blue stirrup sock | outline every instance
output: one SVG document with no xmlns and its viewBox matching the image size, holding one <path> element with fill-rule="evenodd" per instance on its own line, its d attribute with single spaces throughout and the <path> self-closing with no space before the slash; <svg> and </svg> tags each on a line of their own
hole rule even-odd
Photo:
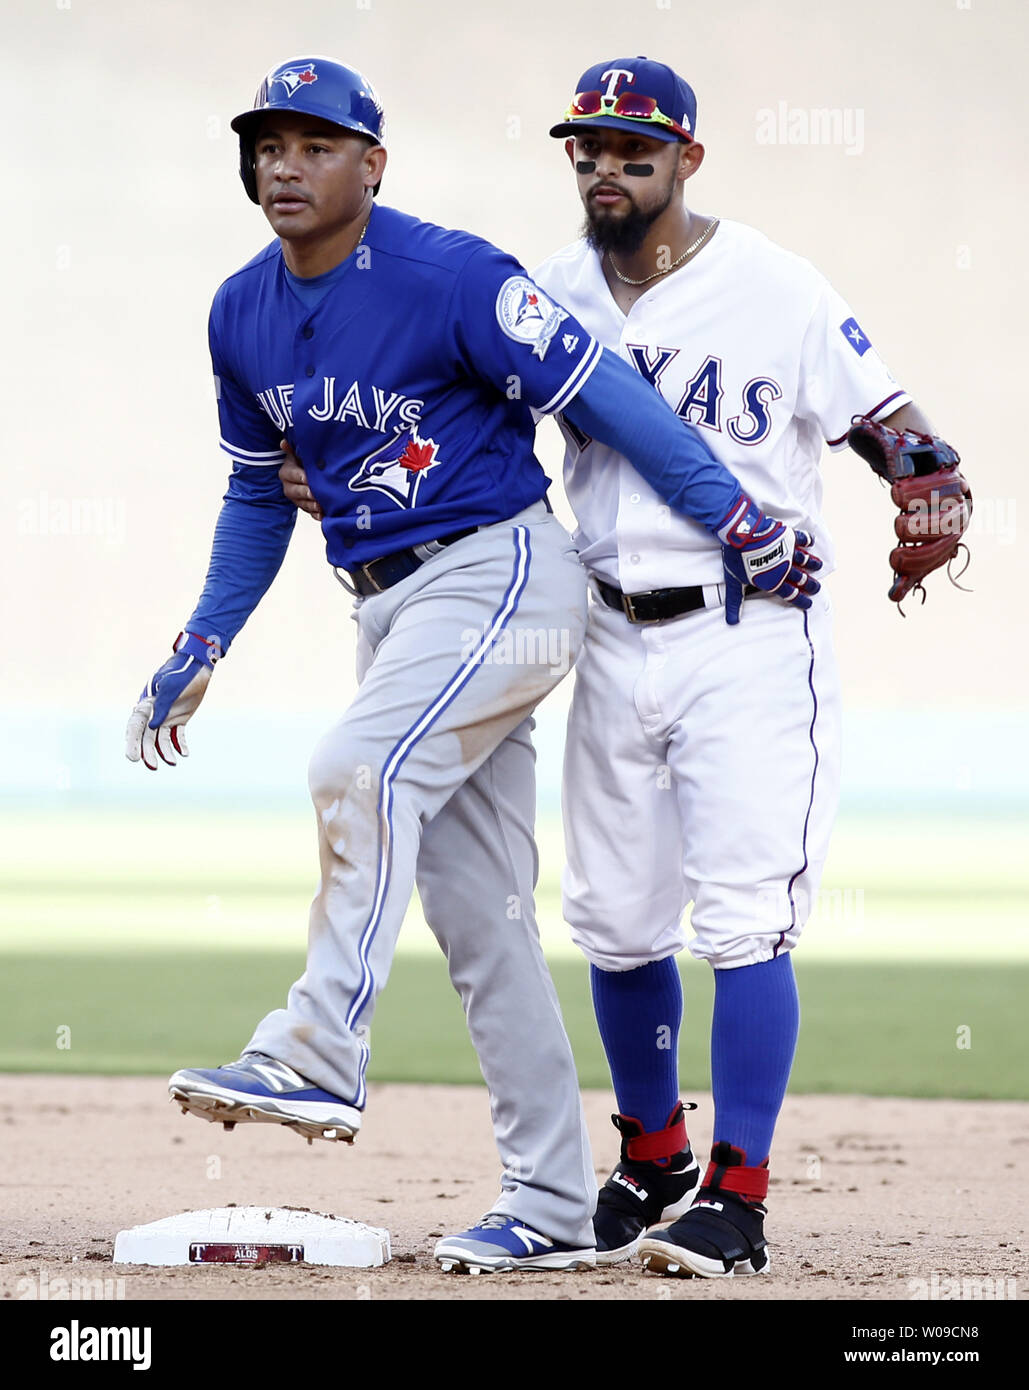
<svg viewBox="0 0 1029 1390">
<path fill-rule="evenodd" d="M 674 956 L 626 972 L 612 972 L 590 967 L 592 997 L 600 1035 L 607 1056 L 619 1112 L 638 1120 L 644 1133 L 664 1130 L 679 1099 L 677 1056 L 683 1001 L 679 972 Z"/>
<path fill-rule="evenodd" d="M 714 1143 L 726 1142 L 745 1153 L 747 1166 L 758 1167 L 769 1155 L 776 1121 L 785 1096 L 799 1032 L 799 1000 L 789 951 L 785 953 L 769 961 L 733 969 L 716 969 L 711 1051 L 712 1084 L 715 1110 Z"/>
</svg>

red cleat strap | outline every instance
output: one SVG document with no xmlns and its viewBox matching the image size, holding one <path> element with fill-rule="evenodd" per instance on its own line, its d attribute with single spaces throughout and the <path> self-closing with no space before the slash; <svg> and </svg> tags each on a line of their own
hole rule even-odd
<svg viewBox="0 0 1029 1390">
<path fill-rule="evenodd" d="M 643 1134 L 628 1140 L 626 1149 L 627 1157 L 633 1161 L 650 1161 L 671 1157 L 686 1149 L 689 1143 L 685 1120 L 681 1118 L 677 1124 L 659 1131 Z"/>
<path fill-rule="evenodd" d="M 767 1196 L 769 1181 L 769 1171 L 766 1166 L 756 1167 L 737 1166 L 733 1167 L 718 1166 L 714 1163 L 710 1163 L 704 1177 L 702 1186 L 734 1193 L 748 1201 L 755 1202 L 764 1202 Z"/>
</svg>

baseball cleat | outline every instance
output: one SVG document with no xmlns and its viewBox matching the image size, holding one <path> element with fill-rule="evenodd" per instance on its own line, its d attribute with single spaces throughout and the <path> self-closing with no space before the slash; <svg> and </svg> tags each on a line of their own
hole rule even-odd
<svg viewBox="0 0 1029 1390">
<path fill-rule="evenodd" d="M 665 1129 L 646 1135 L 638 1121 L 628 1116 L 612 1115 L 612 1121 L 623 1136 L 620 1161 L 599 1191 L 594 1223 L 598 1266 L 612 1265 L 633 1258 L 642 1237 L 649 1228 L 663 1221 L 674 1221 L 690 1207 L 700 1183 L 701 1171 L 687 1140 L 682 1105 L 677 1104 Z M 669 1156 L 666 1164 L 638 1157 L 639 1141 L 643 1140 L 643 1150 L 661 1148 L 660 1135 L 683 1146 Z"/>
<path fill-rule="evenodd" d="M 766 1209 L 753 1193 L 767 1189 L 767 1168 L 745 1168 L 742 1151 L 722 1142 L 712 1149 L 712 1159 L 703 1184 L 688 1211 L 666 1229 L 650 1232 L 640 1241 L 637 1254 L 648 1271 L 685 1278 L 744 1277 L 767 1273 L 771 1265 L 762 1228 Z"/>
<path fill-rule="evenodd" d="M 488 1272 L 577 1270 L 596 1267 L 596 1252 L 591 1248 L 579 1248 L 561 1244 L 520 1223 L 516 1218 L 489 1212 L 473 1228 L 438 1241 L 433 1254 L 444 1272 L 479 1274 Z"/>
<path fill-rule="evenodd" d="M 314 1138 L 351 1143 L 361 1124 L 361 1112 L 335 1096 L 316 1087 L 284 1063 L 253 1052 L 232 1063 L 213 1069 L 182 1069 L 169 1078 L 170 1098 L 181 1105 L 183 1113 L 191 1113 L 231 1130 L 239 1122 L 252 1121 L 284 1125 L 311 1142 Z"/>
</svg>

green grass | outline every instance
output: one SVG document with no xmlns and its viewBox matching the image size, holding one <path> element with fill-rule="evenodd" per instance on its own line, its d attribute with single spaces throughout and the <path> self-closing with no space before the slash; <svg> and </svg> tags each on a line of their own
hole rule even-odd
<svg viewBox="0 0 1029 1390">
<path fill-rule="evenodd" d="M 102 805 L 80 809 L 0 811 L 6 867 L 0 875 L 0 1070 L 165 1074 L 182 1065 L 211 1065 L 237 1056 L 259 1018 L 280 1004 L 303 966 L 306 915 L 316 876 L 311 817 L 306 809 L 163 807 L 145 812 Z M 1029 940 L 1024 907 L 1029 897 L 1028 819 L 1023 815 L 986 821 L 964 818 L 851 817 L 840 822 L 825 876 L 825 894 L 795 956 L 804 1017 L 792 1091 L 1025 1099 Z M 478 1066 L 438 950 L 415 904 L 404 926 L 391 979 L 375 1019 L 371 1076 L 379 1080 L 479 1082 Z M 607 1087 L 608 1077 L 590 1005 L 586 967 L 561 920 L 559 877 L 563 856 L 559 825 L 540 823 L 541 880 L 537 900 L 541 934 L 557 984 L 584 1085 Z M 683 1093 L 708 1087 L 708 1043 L 713 985 L 710 969 L 681 954 L 688 1023 L 681 1046 Z M 57 1029 L 71 1028 L 71 1048 L 57 1049 Z M 959 1027 L 970 1029 L 971 1048 L 957 1047 Z"/>
<path fill-rule="evenodd" d="M 301 948 L 318 870 L 310 812 L 306 810 L 159 808 L 141 812 L 100 805 L 76 813 L 26 809 L 16 815 L 0 810 L 4 866 L 0 871 L 0 952 L 110 951 L 130 955 L 135 949 L 276 951 Z M 1029 898 L 1029 817 L 990 820 L 927 818 L 913 826 L 908 817 L 841 819 L 826 868 L 823 891 L 798 953 L 805 963 L 915 960 L 936 963 L 1029 963 L 1025 905 Z M 559 878 L 564 856 L 560 826 L 545 818 L 537 828 L 542 872 L 537 897 L 541 934 L 550 959 L 581 960 L 561 917 Z M 415 906 L 400 937 L 400 951 L 437 949 Z"/>
<path fill-rule="evenodd" d="M 287 989 L 304 965 L 301 951 L 148 950 L 16 953 L 4 959 L 0 1071 L 165 1074 L 182 1065 L 213 1065 L 236 1057 L 262 1014 L 282 1003 Z M 1026 1098 L 1024 1002 L 1029 992 L 1029 966 L 850 962 L 843 964 L 797 960 L 804 1022 L 790 1091 L 1011 1099 Z M 399 955 L 375 1016 L 371 1080 L 478 1083 L 478 1067 L 441 955 Z M 592 1014 L 585 962 L 557 959 L 552 966 L 584 1087 L 608 1087 L 609 1081 Z M 708 967 L 685 959 L 682 968 L 688 1021 L 680 1050 L 683 1093 L 709 1088 L 708 1045 L 713 987 Z M 70 1028 L 70 1049 L 57 1048 L 58 1028 Z M 960 1028 L 969 1029 L 970 1048 L 958 1047 Z"/>
</svg>

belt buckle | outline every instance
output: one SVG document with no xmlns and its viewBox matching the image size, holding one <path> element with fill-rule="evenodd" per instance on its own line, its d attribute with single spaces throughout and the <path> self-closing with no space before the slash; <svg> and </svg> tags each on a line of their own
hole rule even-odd
<svg viewBox="0 0 1029 1390">
<path fill-rule="evenodd" d="M 645 618 L 637 616 L 633 599 L 644 595 L 631 595 L 623 593 L 622 598 L 623 610 L 628 620 L 635 625 L 648 625 L 660 621 L 658 617 Z"/>
<path fill-rule="evenodd" d="M 370 584 L 376 594 L 384 592 L 383 587 L 370 572 L 370 565 L 377 562 L 369 562 L 358 567 L 359 571 L 366 583 Z"/>
<path fill-rule="evenodd" d="M 337 580 L 345 590 L 353 596 L 358 598 L 367 596 L 352 583 L 352 573 L 338 566 L 333 566 L 333 572 Z M 372 586 L 376 593 L 383 592 L 382 586 L 368 573 L 366 565 L 360 565 L 354 573 L 362 576 L 366 582 Z"/>
</svg>

